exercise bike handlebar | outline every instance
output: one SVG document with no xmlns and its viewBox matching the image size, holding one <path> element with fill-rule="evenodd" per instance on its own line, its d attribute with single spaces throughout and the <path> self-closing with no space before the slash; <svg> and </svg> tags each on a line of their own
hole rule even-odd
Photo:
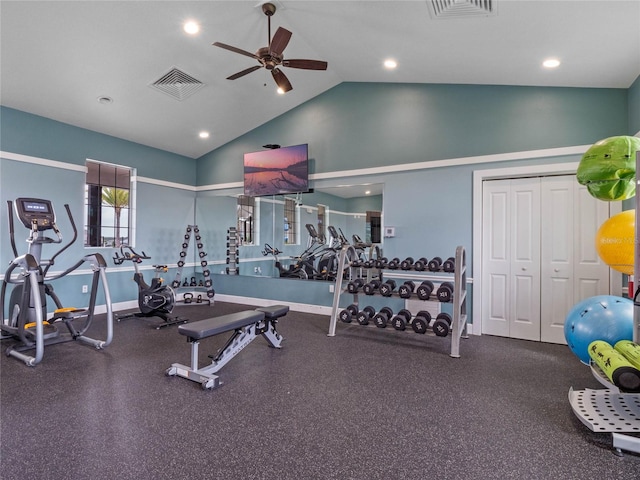
<svg viewBox="0 0 640 480">
<path fill-rule="evenodd" d="M 120 251 L 121 255 L 118 255 L 118 252 L 116 251 L 113 258 L 114 264 L 119 265 L 127 261 L 131 261 L 135 263 L 140 263 L 144 260 L 152 258 L 147 256 L 143 250 L 141 253 L 136 252 L 132 247 L 128 246 L 121 246 Z M 125 249 L 130 250 L 125 252 Z"/>
<path fill-rule="evenodd" d="M 282 253 L 283 252 L 278 249 L 273 247 L 268 244 L 265 243 L 265 245 L 264 249 L 262 252 L 263 256 L 272 255 L 276 256 Z"/>
</svg>

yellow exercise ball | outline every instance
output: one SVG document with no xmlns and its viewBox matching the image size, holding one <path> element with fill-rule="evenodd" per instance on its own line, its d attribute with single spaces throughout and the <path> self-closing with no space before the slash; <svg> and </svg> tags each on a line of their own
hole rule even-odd
<svg viewBox="0 0 640 480">
<path fill-rule="evenodd" d="M 601 259 L 611 268 L 617 271 L 630 275 L 634 275 L 634 247 L 635 225 L 635 210 L 626 210 L 607 219 L 600 227 L 596 235 L 596 249 Z"/>
</svg>

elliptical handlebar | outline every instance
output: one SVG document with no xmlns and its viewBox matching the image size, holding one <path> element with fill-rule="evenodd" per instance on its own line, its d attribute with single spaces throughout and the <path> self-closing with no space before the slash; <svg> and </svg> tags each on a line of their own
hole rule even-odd
<svg viewBox="0 0 640 480">
<path fill-rule="evenodd" d="M 10 241 L 12 249 L 14 254 L 14 258 L 17 258 L 19 256 L 16 245 L 15 240 L 14 222 L 13 211 L 13 202 L 10 200 L 7 201 L 9 226 Z"/>
<path fill-rule="evenodd" d="M 49 269 L 54 263 L 55 258 L 72 245 L 76 241 L 78 234 L 77 228 L 69 206 L 69 204 L 64 204 L 65 209 L 71 225 L 73 232 L 73 236 L 69 243 L 67 244 L 52 256 L 42 273 L 46 276 L 46 274 Z M 62 243 L 62 236 L 55 222 L 52 227 L 54 231 L 58 237 L 58 241 L 52 240 L 53 243 Z"/>
</svg>

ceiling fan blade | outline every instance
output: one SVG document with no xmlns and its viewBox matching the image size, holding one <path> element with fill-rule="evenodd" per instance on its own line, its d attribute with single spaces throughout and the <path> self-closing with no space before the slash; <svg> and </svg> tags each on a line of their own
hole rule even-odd
<svg viewBox="0 0 640 480">
<path fill-rule="evenodd" d="M 251 67 L 232 75 L 226 78 L 229 80 L 234 80 L 246 75 L 252 72 L 261 68 L 263 67 L 261 65 L 257 65 L 252 67 Z"/>
<path fill-rule="evenodd" d="M 271 72 L 275 82 L 281 90 L 282 89 L 285 93 L 292 90 L 292 86 L 285 74 L 278 68 L 274 68 Z"/>
<path fill-rule="evenodd" d="M 282 66 L 286 67 L 303 69 L 316 70 L 326 70 L 328 65 L 325 61 L 314 60 L 302 59 L 292 59 L 288 60 L 282 60 Z"/>
<path fill-rule="evenodd" d="M 270 43 L 270 54 L 274 54 L 280 56 L 288 44 L 291 37 L 293 33 L 282 27 L 279 27 L 272 39 Z"/>
<path fill-rule="evenodd" d="M 254 54 L 244 50 L 222 43 L 218 42 L 214 42 L 212 45 L 243 55 L 253 58 L 259 61 L 260 59 L 259 57 Z"/>
</svg>

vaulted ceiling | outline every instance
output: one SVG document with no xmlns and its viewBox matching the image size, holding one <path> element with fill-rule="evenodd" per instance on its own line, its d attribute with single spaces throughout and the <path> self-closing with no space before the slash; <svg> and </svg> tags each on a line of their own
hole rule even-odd
<svg viewBox="0 0 640 480">
<path fill-rule="evenodd" d="M 255 59 L 211 45 L 218 41 L 252 53 L 268 45 L 267 20 L 258 1 L 0 1 L 0 100 L 3 105 L 190 157 L 197 158 L 343 82 L 391 82 L 628 88 L 640 73 L 640 1 L 540 0 L 274 1 L 277 11 L 271 19 L 271 33 L 281 26 L 294 33 L 284 52 L 285 59 L 315 59 L 329 62 L 326 72 L 281 67 L 294 88 L 284 95 L 277 94 L 272 74 L 263 68 L 231 81 L 226 77 L 258 64 Z M 174 68 L 196 80 L 173 76 L 166 92 L 150 86 Z M 186 34 L 182 26 L 190 19 L 201 27 L 197 34 Z M 556 69 L 545 69 L 541 63 L 549 57 L 562 61 Z M 391 57 L 398 63 L 395 70 L 384 69 L 383 62 Z M 201 130 L 210 133 L 206 140 L 199 137 Z"/>
</svg>

